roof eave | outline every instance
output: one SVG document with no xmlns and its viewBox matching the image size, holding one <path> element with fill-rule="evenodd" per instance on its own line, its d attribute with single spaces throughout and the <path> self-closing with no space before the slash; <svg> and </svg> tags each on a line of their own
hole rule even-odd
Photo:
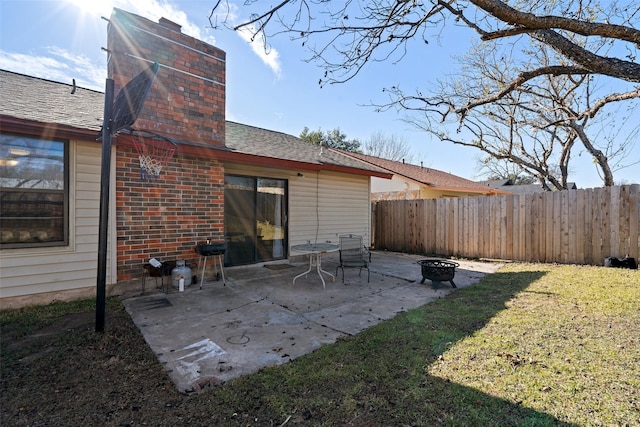
<svg viewBox="0 0 640 427">
<path fill-rule="evenodd" d="M 372 177 L 376 177 L 386 179 L 391 179 L 393 175 L 389 173 L 380 171 L 376 171 L 365 169 L 354 168 L 346 166 L 335 165 L 329 164 L 322 164 L 322 170 L 327 170 L 339 172 L 349 173 L 359 175 L 363 175 Z"/>
<path fill-rule="evenodd" d="M 216 159 L 223 162 L 231 162 L 276 168 L 305 170 L 308 171 L 332 171 L 364 176 L 373 176 L 382 178 L 391 179 L 392 175 L 387 173 L 324 163 L 314 163 L 263 156 L 234 151 L 222 146 L 213 146 L 195 145 L 180 143 L 177 150 L 182 154 Z"/>
<path fill-rule="evenodd" d="M 52 138 L 77 139 L 91 141 L 98 141 L 99 129 L 78 128 L 71 126 L 53 123 L 49 123 L 26 120 L 10 116 L 0 115 L 0 129 L 4 132 L 10 132 L 35 135 L 44 138 Z"/>
</svg>

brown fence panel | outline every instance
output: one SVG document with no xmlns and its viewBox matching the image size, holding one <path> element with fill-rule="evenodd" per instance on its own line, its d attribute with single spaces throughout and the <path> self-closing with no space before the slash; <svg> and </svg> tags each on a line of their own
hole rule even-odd
<svg viewBox="0 0 640 427">
<path fill-rule="evenodd" d="M 378 249 L 443 256 L 456 256 L 474 258 L 494 258 L 527 261 L 602 265 L 607 256 L 640 258 L 640 184 L 624 186 L 504 196 L 456 198 L 377 202 L 374 209 L 375 245 Z"/>
</svg>

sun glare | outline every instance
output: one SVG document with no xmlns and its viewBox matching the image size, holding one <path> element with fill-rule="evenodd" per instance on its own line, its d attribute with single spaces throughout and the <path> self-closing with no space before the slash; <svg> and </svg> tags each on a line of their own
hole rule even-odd
<svg viewBox="0 0 640 427">
<path fill-rule="evenodd" d="M 113 0 L 66 0 L 67 3 L 76 8 L 83 14 L 87 15 L 98 16 L 109 16 L 113 8 Z"/>
</svg>

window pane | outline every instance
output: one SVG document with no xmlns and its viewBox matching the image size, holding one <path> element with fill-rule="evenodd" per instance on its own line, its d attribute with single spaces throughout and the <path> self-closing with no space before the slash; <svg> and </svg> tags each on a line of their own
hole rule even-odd
<svg viewBox="0 0 640 427">
<path fill-rule="evenodd" d="M 286 184 L 284 180 L 259 178 L 257 181 L 257 213 L 258 245 L 259 257 L 263 260 L 268 260 L 282 258 L 284 257 L 284 242 L 285 232 L 286 210 L 285 188 Z"/>
<path fill-rule="evenodd" d="M 46 140 L 15 135 L 0 134 L 0 243 L 5 247 L 63 244 L 67 243 L 66 168 L 66 142 Z"/>
</svg>

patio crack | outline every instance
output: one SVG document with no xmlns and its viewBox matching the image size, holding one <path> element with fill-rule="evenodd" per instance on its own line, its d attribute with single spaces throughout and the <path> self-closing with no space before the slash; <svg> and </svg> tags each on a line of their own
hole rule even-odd
<svg viewBox="0 0 640 427">
<path fill-rule="evenodd" d="M 266 297 L 262 297 L 262 298 L 245 303 L 226 310 L 228 312 L 242 308 L 253 304 L 257 304 L 263 301 L 269 299 Z"/>
<path fill-rule="evenodd" d="M 268 300 L 270 302 L 274 305 L 290 313 L 303 319 L 307 322 L 318 326 L 324 328 L 328 329 L 334 332 L 340 333 L 340 334 L 352 336 L 353 334 L 336 328 L 326 324 L 320 323 L 308 317 L 305 313 L 293 310 L 286 305 L 277 302 L 267 297 L 263 297 L 260 301 Z M 340 306 L 338 304 L 333 307 Z"/>
</svg>

